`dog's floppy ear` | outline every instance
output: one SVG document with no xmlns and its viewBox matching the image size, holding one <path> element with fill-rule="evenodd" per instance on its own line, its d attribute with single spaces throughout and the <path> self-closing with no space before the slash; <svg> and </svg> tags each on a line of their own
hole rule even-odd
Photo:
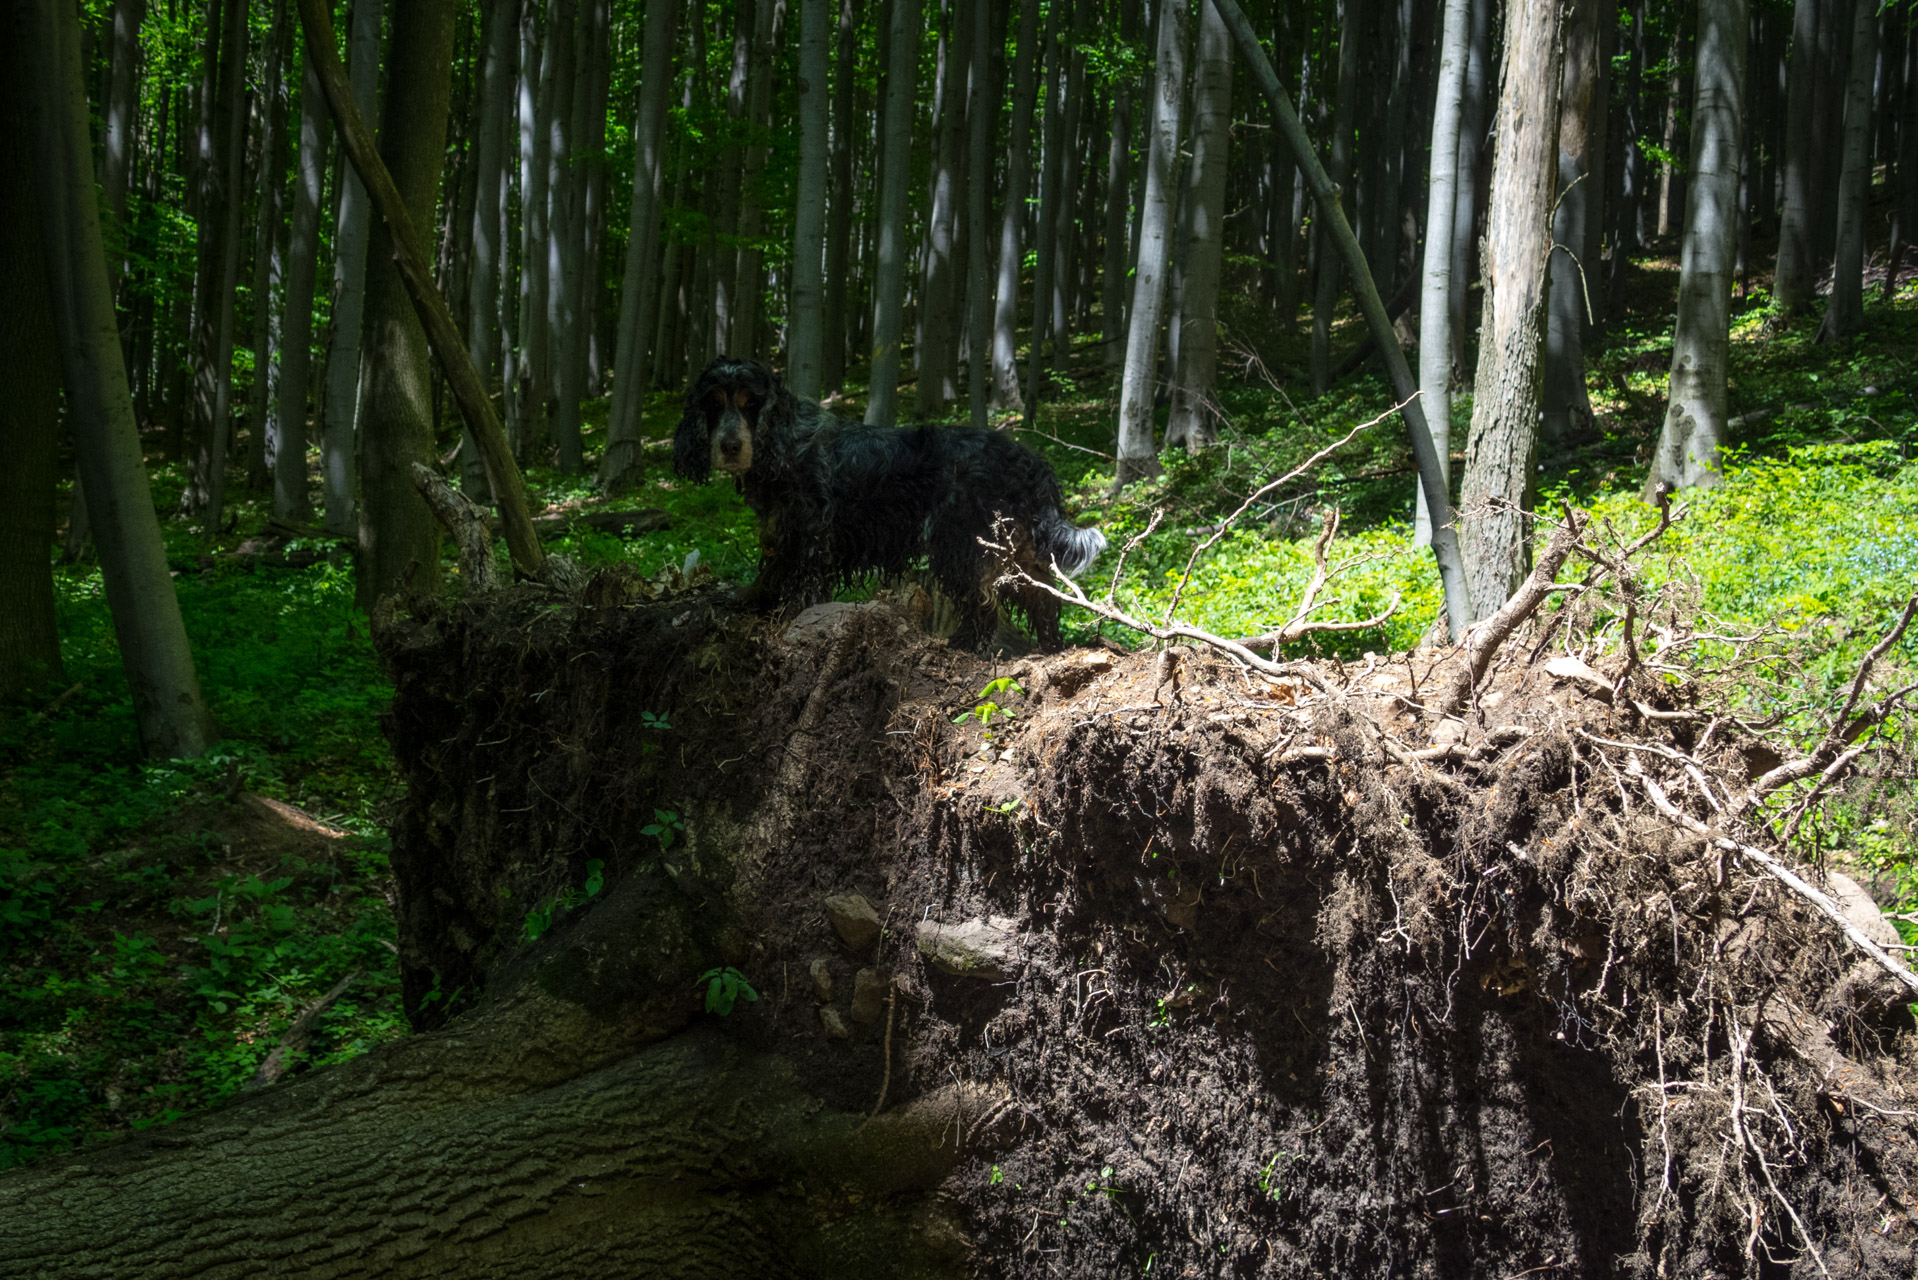
<svg viewBox="0 0 1918 1280">
<path fill-rule="evenodd" d="M 676 429 L 674 439 L 674 470 L 678 476 L 702 484 L 709 478 L 711 466 L 710 430 L 707 422 L 704 391 L 706 383 L 703 377 L 688 397 L 685 411 Z"/>
</svg>

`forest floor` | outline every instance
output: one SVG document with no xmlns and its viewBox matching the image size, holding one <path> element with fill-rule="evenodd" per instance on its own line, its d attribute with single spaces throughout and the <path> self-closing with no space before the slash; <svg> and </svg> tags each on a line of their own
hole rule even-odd
<svg viewBox="0 0 1918 1280">
<path fill-rule="evenodd" d="M 301 569 L 231 557 L 266 526 L 265 501 L 241 493 L 233 525 L 211 540 L 175 515 L 180 468 L 157 459 L 154 484 L 197 663 L 224 738 L 204 761 L 142 762 L 96 565 L 58 570 L 65 671 L 26 701 L 0 710 L 0 1167 L 173 1118 L 247 1088 L 277 1045 L 287 1072 L 345 1059 L 402 1034 L 386 829 L 401 797 L 380 719 L 392 696 L 352 599 L 351 559 L 335 548 Z M 1852 669 L 1918 579 L 1918 278 L 1889 300 L 1871 289 L 1867 333 L 1843 348 L 1814 346 L 1815 317 L 1776 334 L 1764 329 L 1764 292 L 1748 294 L 1734 326 L 1732 412 L 1785 411 L 1740 426 L 1724 486 L 1696 497 L 1650 573 L 1690 580 L 1705 613 L 1732 626 L 1777 628 L 1780 670 L 1814 691 Z M 1107 493 L 1116 392 L 1091 343 L 1076 347 L 1030 441 L 1059 471 L 1079 521 L 1100 523 L 1117 547 L 1163 509 L 1161 526 L 1127 560 L 1118 599 L 1162 610 L 1194 544 L 1258 485 L 1391 408 L 1384 382 L 1364 373 L 1314 400 L 1299 395 L 1302 335 L 1276 335 L 1249 299 L 1225 316 L 1229 350 L 1258 345 L 1276 384 L 1248 360 L 1223 379 L 1221 449 L 1168 457 L 1169 475 L 1114 498 Z M 1410 537 L 1410 453 L 1388 418 L 1230 532 L 1196 569 L 1181 615 L 1222 634 L 1248 634 L 1286 619 L 1312 569 L 1311 536 L 1329 505 L 1345 516 L 1333 557 L 1347 566 L 1324 618 L 1371 617 L 1397 592 L 1405 603 L 1383 628 L 1340 636 L 1322 655 L 1345 658 L 1412 647 L 1438 613 L 1437 575 Z M 1571 500 L 1626 531 L 1653 519 L 1636 496 L 1661 411 L 1677 262 L 1654 256 L 1633 264 L 1626 315 L 1588 354 L 1595 419 L 1585 436 L 1546 446 L 1538 479 L 1541 503 Z M 727 485 L 686 486 L 660 450 L 642 487 L 608 502 L 581 479 L 534 466 L 529 478 L 544 515 L 653 506 L 671 513 L 671 527 L 629 539 L 578 526 L 553 545 L 583 561 L 624 563 L 649 575 L 694 553 L 722 579 L 748 576 L 756 547 L 751 518 Z M 1918 909 L 1911 801 L 1906 793 L 1835 806 L 1813 844 L 1852 866 L 1888 910 Z M 647 406 L 648 435 L 669 436 L 678 407 L 664 394 Z M 605 423 L 605 400 L 588 405 L 590 456 Z M 1469 395 L 1454 407 L 1453 440 L 1462 445 L 1471 413 Z M 1095 619 L 1068 614 L 1068 640 L 1090 639 Z M 1348 319 L 1334 350 L 1357 341 Z M 1085 581 L 1103 584 L 1111 555 Z"/>
</svg>

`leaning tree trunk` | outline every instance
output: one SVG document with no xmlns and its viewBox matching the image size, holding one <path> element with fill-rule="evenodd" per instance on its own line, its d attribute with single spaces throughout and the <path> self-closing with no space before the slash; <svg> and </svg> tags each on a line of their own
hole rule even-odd
<svg viewBox="0 0 1918 1280">
<path fill-rule="evenodd" d="M 1739 220 L 1744 216 L 1738 202 L 1748 30 L 1747 0 L 1700 0 L 1689 190 L 1667 411 L 1645 488 L 1649 498 L 1662 482 L 1679 488 L 1715 484 L 1719 478 L 1719 453 L 1725 428 L 1733 268 Z"/>
<path fill-rule="evenodd" d="M 1839 344 L 1864 327 L 1863 285 L 1865 221 L 1872 179 L 1870 146 L 1878 22 L 1877 5 L 1871 0 L 1855 0 L 1844 116 L 1843 155 L 1837 217 L 1837 245 L 1832 296 L 1816 339 L 1823 344 Z"/>
<path fill-rule="evenodd" d="M 634 170 L 614 370 L 615 378 L 606 445 L 601 458 L 599 485 L 612 491 L 634 484 L 641 468 L 640 443 L 644 402 L 652 368 L 649 347 L 659 279 L 658 244 L 661 219 L 660 198 L 663 175 L 661 145 L 672 76 L 673 38 L 680 0 L 649 0 L 646 11 L 641 85 L 634 134 Z M 824 96 L 823 75 L 816 96 Z"/>
<path fill-rule="evenodd" d="M 1543 335 L 1557 163 L 1562 11 L 1557 3 L 1509 6 L 1484 259 L 1485 297 L 1473 412 L 1461 493 L 1460 535 L 1474 620 L 1490 618 L 1512 594 L 1528 574 L 1527 519 L 1537 444 Z"/>
<path fill-rule="evenodd" d="M 796 199 L 788 383 L 802 400 L 817 401 L 823 395 L 825 218 L 829 152 L 828 125 L 828 55 L 832 16 L 829 0 L 800 0 L 799 99 L 800 136 Z"/>
<path fill-rule="evenodd" d="M 994 32 L 990 12 L 974 16 L 970 51 L 967 210 L 970 243 L 967 264 L 968 407 L 971 424 L 980 430 L 989 426 L 991 314 L 991 261 L 988 253 L 992 148 L 996 132 L 998 97 L 992 77 Z"/>
<path fill-rule="evenodd" d="M 215 738 L 203 701 L 153 505 L 128 386 L 107 270 L 94 178 L 76 11 L 61 0 L 34 0 L 12 8 L 8 77 L 15 91 L 33 93 L 41 244 L 63 372 L 68 422 L 88 500 L 90 522 L 143 749 L 160 760 L 202 755 Z"/>
<path fill-rule="evenodd" d="M 1039 0 L 1020 0 L 1020 18 L 1009 129 L 1011 146 L 1003 185 L 1004 203 L 1001 225 L 991 341 L 991 407 L 1001 410 L 1015 408 L 1022 404 L 1016 358 L 1016 335 L 1018 288 L 1024 252 L 1023 240 L 1031 165 L 1031 124 L 1036 98 L 1036 67 L 1039 36 Z"/>
<path fill-rule="evenodd" d="M 1443 22 L 1441 56 L 1431 137 L 1429 193 L 1420 309 L 1419 378 L 1421 398 L 1434 445 L 1449 480 L 1453 294 L 1464 290 L 1464 280 L 1454 275 L 1454 219 L 1458 211 L 1458 155 L 1461 149 L 1461 108 L 1470 53 L 1469 41 L 1472 0 L 1447 0 Z M 1431 545 L 1431 519 L 1421 486 L 1416 496 L 1416 541 L 1419 546 Z"/>
<path fill-rule="evenodd" d="M 1172 239 L 1176 232 L 1177 168 L 1180 143 L 1180 111 L 1185 88 L 1185 39 L 1189 10 L 1187 0 L 1160 0 L 1152 119 L 1139 238 L 1139 249 L 1121 389 L 1115 491 L 1137 480 L 1162 473 L 1153 437 L 1157 368 Z"/>
<path fill-rule="evenodd" d="M 430 591 L 439 574 L 440 527 L 414 484 L 411 466 L 435 462 L 431 356 L 426 336 L 395 262 L 390 230 L 383 220 L 375 229 L 368 261 L 360 461 L 363 496 L 355 599 L 364 610 L 405 583 L 420 591 Z M 409 0 L 396 6 L 379 150 L 416 229 L 432 226 L 444 156 L 456 0 Z"/>
<path fill-rule="evenodd" d="M 884 116 L 884 147 L 877 241 L 870 390 L 864 421 L 870 425 L 893 425 L 897 412 L 897 389 L 902 368 L 905 288 L 910 239 L 907 224 L 912 133 L 920 35 L 920 0 L 891 0 L 891 30 L 888 42 L 889 69 Z"/>
<path fill-rule="evenodd" d="M 59 367 L 38 210 L 40 198 L 34 160 L 36 106 L 32 99 L 35 76 L 44 72 L 26 57 L 31 33 L 20 14 L 0 19 L 0 284 L 7 300 L 0 307 L 0 454 L 0 601 L 0 699 L 13 699 L 61 673 L 61 654 L 56 620 L 53 563 L 56 518 L 55 487 L 59 469 Z"/>
<path fill-rule="evenodd" d="M 1552 216 L 1552 246 L 1540 430 L 1545 439 L 1557 444 L 1591 428 L 1594 418 L 1585 378 L 1584 329 L 1593 310 L 1588 284 L 1597 262 L 1587 262 L 1589 233 L 1602 208 L 1602 141 L 1606 108 L 1602 24 L 1616 22 L 1616 0 L 1573 0 L 1566 7 L 1557 161 L 1559 194 Z"/>
<path fill-rule="evenodd" d="M 1230 34 L 1211 0 L 1200 0 L 1200 23 L 1194 75 L 1189 230 L 1184 252 L 1184 284 L 1177 323 L 1181 332 L 1165 445 L 1195 451 L 1217 439 L 1217 409 L 1214 402 L 1218 340 L 1218 295 L 1223 256 L 1228 151 L 1230 135 L 1233 48 Z"/>
<path fill-rule="evenodd" d="M 346 536 L 356 532 L 358 512 L 357 434 L 359 414 L 370 203 L 364 185 L 350 165 L 342 166 L 334 252 L 334 298 L 331 343 L 326 365 L 321 454 L 323 527 L 331 534 Z M 384 0 L 358 0 L 353 4 L 348 64 L 354 98 L 371 127 L 377 127 L 376 107 Z"/>
<path fill-rule="evenodd" d="M 1327 170 L 1334 185 L 1343 191 L 1353 175 L 1353 132 L 1356 108 L 1359 61 L 1363 42 L 1360 36 L 1360 0 L 1341 0 L 1334 114 Z M 1331 381 L 1330 342 L 1332 313 L 1337 299 L 1342 265 L 1320 218 L 1313 221 L 1317 253 L 1317 270 L 1310 355 L 1312 383 L 1315 394 L 1324 394 Z"/>
<path fill-rule="evenodd" d="M 1813 139 L 1813 101 L 1818 73 L 1817 45 L 1821 6 L 1838 0 L 1796 0 L 1787 85 L 1787 110 L 1782 175 L 1784 189 L 1773 291 L 1773 311 L 1783 319 L 1804 312 L 1814 295 L 1817 271 L 1814 239 L 1817 202 L 1814 192 L 1815 165 L 1813 147 L 1827 145 L 1827 139 Z"/>
</svg>

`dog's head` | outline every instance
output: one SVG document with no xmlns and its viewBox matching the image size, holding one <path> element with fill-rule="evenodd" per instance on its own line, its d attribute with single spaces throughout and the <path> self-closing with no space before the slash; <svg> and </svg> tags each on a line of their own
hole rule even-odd
<svg viewBox="0 0 1918 1280">
<path fill-rule="evenodd" d="M 689 392 L 674 443 L 675 471 L 682 477 L 703 482 L 714 469 L 737 476 L 749 472 L 769 451 L 780 415 L 789 415 L 791 396 L 773 370 L 756 361 L 722 356 L 707 366 Z"/>
</svg>

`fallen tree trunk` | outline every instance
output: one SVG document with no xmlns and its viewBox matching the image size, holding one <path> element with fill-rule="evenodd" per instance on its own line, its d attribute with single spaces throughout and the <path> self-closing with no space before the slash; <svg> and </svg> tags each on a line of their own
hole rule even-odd
<svg viewBox="0 0 1918 1280">
<path fill-rule="evenodd" d="M 421 1033 L 343 1066 L 299 1075 L 211 1113 L 0 1178 L 0 1273 L 42 1276 L 738 1276 L 858 1277 L 1204 1275 L 1760 1274 L 1772 1256 L 1796 1272 L 1910 1274 L 1918 1144 L 1902 991 L 1802 899 L 1623 786 L 1630 755 L 1676 813 L 1704 812 L 1689 770 L 1743 770 L 1735 736 L 1702 734 L 1693 692 L 1639 670 L 1562 683 L 1522 660 L 1494 666 L 1461 716 L 1437 721 L 1419 708 L 1453 681 L 1429 654 L 1252 683 L 1222 657 L 1189 650 L 1179 663 L 1088 650 L 1006 667 L 947 650 L 886 603 L 822 606 L 781 627 L 736 612 L 718 587 L 683 591 L 605 570 L 570 594 L 531 584 L 376 619 L 397 696 L 387 723 L 408 787 L 394 842 L 405 1002 Z M 753 987 L 725 1016 L 705 1008 L 712 977 L 729 967 Z"/>
</svg>

